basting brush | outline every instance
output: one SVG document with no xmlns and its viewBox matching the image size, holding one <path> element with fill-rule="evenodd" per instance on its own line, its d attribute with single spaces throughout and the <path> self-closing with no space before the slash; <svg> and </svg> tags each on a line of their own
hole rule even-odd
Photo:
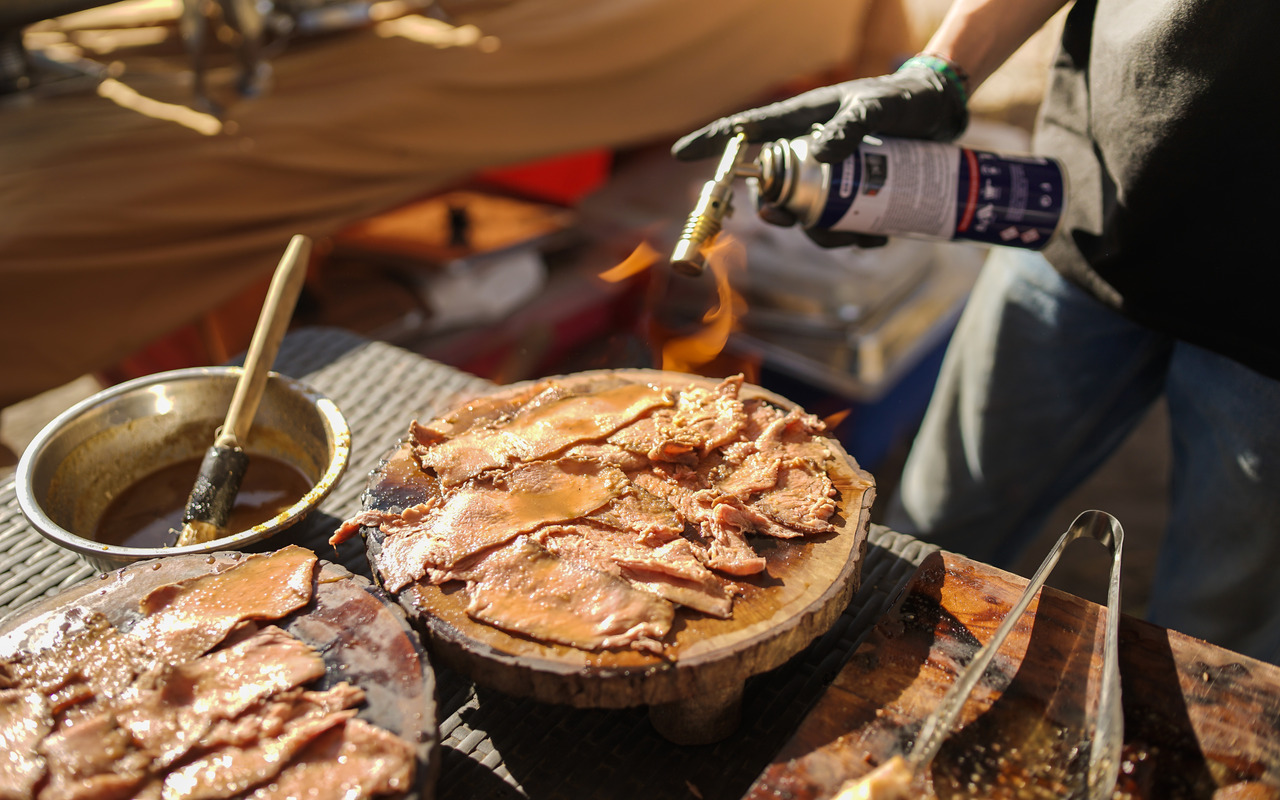
<svg viewBox="0 0 1280 800">
<path fill-rule="evenodd" d="M 184 512 L 183 525 L 176 542 L 179 547 L 212 541 L 227 534 L 227 524 L 249 460 L 243 446 L 264 391 L 269 372 L 287 329 L 304 282 L 311 249 L 311 240 L 303 235 L 294 235 L 274 272 L 224 423 L 217 431 L 212 446 L 206 451 Z"/>
</svg>

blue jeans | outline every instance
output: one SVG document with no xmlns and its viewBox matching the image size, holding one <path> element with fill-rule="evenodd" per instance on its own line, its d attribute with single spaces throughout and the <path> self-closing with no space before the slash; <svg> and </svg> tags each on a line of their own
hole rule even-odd
<svg viewBox="0 0 1280 800">
<path fill-rule="evenodd" d="M 1162 393 L 1167 398 L 1172 438 L 1171 508 L 1146 615 L 1153 622 L 1272 663 L 1280 663 L 1280 594 L 1271 582 L 1280 570 L 1280 384 L 1226 358 L 1138 325 L 1108 308 L 1056 273 L 1039 254 L 996 248 L 983 268 L 946 354 L 934 394 L 904 468 L 901 486 L 886 515 L 886 525 L 1006 569 L 1038 535 L 1052 509 L 1118 447 Z"/>
</svg>

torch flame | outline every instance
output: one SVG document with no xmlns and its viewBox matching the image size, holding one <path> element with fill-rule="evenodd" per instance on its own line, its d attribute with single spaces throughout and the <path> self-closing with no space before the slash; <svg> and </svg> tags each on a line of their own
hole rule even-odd
<svg viewBox="0 0 1280 800">
<path fill-rule="evenodd" d="M 659 256 L 658 252 L 646 242 L 642 241 L 629 256 L 617 265 L 599 274 L 599 278 L 607 282 L 614 283 L 620 282 L 640 273 L 649 268 L 658 260 Z"/>
<path fill-rule="evenodd" d="M 850 414 L 852 410 L 847 408 L 832 413 L 821 419 L 829 430 L 833 430 L 843 422 Z"/>
<path fill-rule="evenodd" d="M 731 271 L 746 268 L 745 247 L 730 235 L 723 231 L 704 247 L 703 254 L 708 268 L 715 280 L 717 305 L 706 312 L 700 320 L 702 327 L 683 336 L 673 334 L 651 316 L 648 337 L 655 350 L 655 361 L 659 356 L 664 370 L 696 373 L 721 357 L 732 332 L 738 328 L 738 320 L 745 311 L 745 299 L 732 288 Z M 610 283 L 619 283 L 649 270 L 660 258 L 659 253 L 646 241 L 642 241 L 631 254 L 617 265 L 597 274 L 597 278 Z M 733 365 L 717 364 L 714 368 L 728 367 L 727 374 L 742 373 L 750 380 L 754 380 L 759 366 L 745 359 L 735 359 Z M 651 294 L 651 304 L 662 301 Z"/>
<path fill-rule="evenodd" d="M 722 232 L 709 244 L 704 252 L 706 262 L 715 279 L 719 306 L 708 311 L 702 318 L 705 327 L 686 336 L 670 338 L 662 347 L 662 369 L 692 373 L 717 358 L 723 351 L 733 330 L 737 329 L 737 322 L 745 307 L 745 302 L 740 294 L 733 290 L 730 278 L 730 270 L 744 268 L 746 263 L 745 248 L 735 239 Z"/>
</svg>

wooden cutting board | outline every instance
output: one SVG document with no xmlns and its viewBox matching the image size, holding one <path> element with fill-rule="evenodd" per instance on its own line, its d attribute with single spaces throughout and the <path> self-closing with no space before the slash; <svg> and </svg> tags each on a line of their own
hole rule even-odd
<svg viewBox="0 0 1280 800">
<path fill-rule="evenodd" d="M 579 707 L 622 707 L 648 705 L 653 722 L 664 736 L 679 743 L 704 743 L 722 738 L 736 727 L 743 683 L 750 676 L 779 666 L 832 625 L 858 588 L 874 486 L 874 481 L 832 438 L 829 471 L 840 494 L 834 533 L 789 541 L 753 536 L 752 545 L 768 561 L 765 574 L 737 580 L 743 588 L 727 621 L 679 609 L 663 655 L 633 650 L 588 651 L 535 641 L 472 620 L 466 613 L 467 598 L 457 583 L 438 586 L 416 583 L 399 592 L 399 601 L 420 625 L 433 657 L 483 684 L 510 694 Z M 402 445 L 375 471 L 363 500 L 366 508 L 395 510 L 424 500 L 426 490 L 414 482 L 417 466 Z M 633 381 L 657 381 L 680 387 L 693 383 L 710 388 L 718 382 L 692 375 L 643 370 L 583 372 L 553 379 L 585 392 Z M 478 402 L 498 405 L 527 396 L 529 383 L 504 388 Z M 758 387 L 743 385 L 740 397 L 760 397 L 786 410 L 796 404 Z M 378 564 L 381 531 L 364 528 L 371 564 Z"/>
<path fill-rule="evenodd" d="M 909 747 L 926 716 L 938 703 L 960 669 L 989 638 L 1026 585 L 1025 579 L 952 554 L 933 554 L 925 560 L 895 609 L 870 633 L 776 759 L 757 780 L 746 797 L 816 800 L 835 796 L 843 784 Z M 1280 669 L 1127 616 L 1119 627 L 1125 743 L 1115 798 L 1280 798 Z M 1066 797 L 1079 788 L 1088 751 L 1085 710 L 1102 662 L 1094 639 L 1104 607 L 1046 587 L 1006 642 L 929 771 L 938 797 Z"/>
</svg>

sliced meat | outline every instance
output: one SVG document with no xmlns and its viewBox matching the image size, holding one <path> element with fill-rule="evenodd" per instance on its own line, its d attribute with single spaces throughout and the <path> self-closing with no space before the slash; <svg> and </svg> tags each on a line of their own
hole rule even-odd
<svg viewBox="0 0 1280 800">
<path fill-rule="evenodd" d="M 43 800 L 111 800 L 132 798 L 138 788 L 145 784 L 149 777 L 150 758 L 136 749 L 127 731 L 119 727 L 114 713 L 103 712 L 90 716 L 85 716 L 63 725 L 41 742 L 39 750 L 49 765 L 49 780 L 38 796 Z"/>
<path fill-rule="evenodd" d="M 719 462 L 707 465 L 706 485 L 713 485 L 722 494 L 748 500 L 754 496 L 774 488 L 778 482 L 781 463 L 776 453 L 751 452 L 743 457 L 739 463 Z"/>
<path fill-rule="evenodd" d="M 365 510 L 342 523 L 329 540 L 330 544 L 336 546 L 359 532 L 362 527 L 379 528 L 385 537 L 418 535 L 425 529 L 429 529 L 432 523 L 432 516 L 444 504 L 440 496 L 432 495 L 424 502 L 406 508 L 400 513 L 377 510 Z"/>
<path fill-rule="evenodd" d="M 828 474 L 827 465 L 833 457 L 824 437 L 815 435 L 825 430 L 825 425 L 814 416 L 793 410 L 764 429 L 754 442 L 757 457 L 778 463 L 775 486 L 761 492 L 756 501 L 757 510 L 783 528 L 806 534 L 826 533 L 835 529 L 830 520 L 836 509 L 836 491 Z M 762 525 L 758 530 L 769 535 L 777 535 L 771 528 Z"/>
<path fill-rule="evenodd" d="M 732 607 L 732 595 L 722 580 L 706 568 L 688 540 L 679 538 L 658 546 L 649 546 L 637 541 L 630 533 L 600 527 L 590 524 L 545 527 L 529 538 L 566 561 L 622 577 L 634 586 L 651 592 L 667 600 L 719 618 L 728 618 Z"/>
<path fill-rule="evenodd" d="M 755 504 L 747 504 L 734 497 L 721 497 L 717 502 L 714 509 L 715 524 L 723 528 L 730 528 L 743 534 L 750 533 L 761 534 L 782 539 L 792 539 L 804 537 L 805 532 L 781 525 L 772 518 L 758 510 Z"/>
<path fill-rule="evenodd" d="M 195 746 L 217 721 L 235 719 L 247 710 L 279 692 L 304 685 L 325 675 L 323 658 L 311 648 L 279 628 L 267 627 L 254 636 L 226 649 L 216 651 L 187 663 L 159 668 L 122 700 L 118 715 L 121 726 L 130 732 L 140 748 L 151 754 L 158 766 L 165 767 L 175 762 Z"/>
<path fill-rule="evenodd" d="M 751 528 L 743 524 L 744 519 L 730 503 L 717 503 L 709 507 L 709 512 L 700 522 L 701 531 L 709 541 L 707 564 L 710 568 L 733 576 L 747 576 L 765 572 L 768 563 L 752 549 L 746 537 Z"/>
<path fill-rule="evenodd" d="M 342 682 L 326 690 L 318 691 L 295 689 L 280 693 L 271 698 L 264 707 L 253 707 L 234 720 L 223 720 L 215 723 L 201 739 L 195 749 L 198 753 L 206 753 L 221 748 L 229 747 L 244 748 L 261 739 L 279 736 L 289 723 L 304 716 L 320 716 L 356 707 L 363 702 L 365 694 L 362 689 L 346 682 Z"/>
<path fill-rule="evenodd" d="M 661 497 L 633 484 L 627 484 L 626 488 L 609 503 L 590 515 L 590 519 L 612 529 L 626 532 L 636 540 L 645 545 L 656 546 L 680 537 L 684 530 L 684 523 L 666 498 Z"/>
<path fill-rule="evenodd" d="M 146 616 L 129 631 L 116 630 L 103 615 L 71 607 L 0 665 L 0 792 L 0 798 L 38 798 L 42 800 L 156 800 L 239 797 L 272 779 L 305 751 L 308 766 L 334 771 L 355 770 L 369 774 L 344 782 L 340 797 L 357 798 L 411 788 L 415 755 L 413 744 L 354 720 L 355 707 L 365 700 L 363 690 L 344 682 L 321 692 L 303 688 L 326 674 L 322 654 L 278 627 L 259 623 L 285 614 L 312 595 L 315 555 L 300 548 L 285 548 L 278 556 L 250 557 L 224 572 L 155 589 L 139 603 Z M 312 747 L 327 732 L 353 725 L 352 734 L 331 737 L 332 749 Z M 328 752 L 352 762 L 325 767 L 314 762 Z M 216 641 L 222 644 L 186 662 L 180 659 Z"/>
<path fill-rule="evenodd" d="M 517 393 L 488 395 L 473 399 L 444 417 L 424 423 L 414 421 L 410 428 L 410 439 L 420 444 L 430 446 L 474 428 L 491 427 L 506 422 L 519 411 L 538 407 L 565 396 L 567 391 L 556 382 L 544 381 L 529 385 Z"/>
<path fill-rule="evenodd" d="M 421 465 L 435 472 L 445 486 L 455 486 L 487 470 L 508 467 L 517 462 L 529 462 L 550 457 L 576 444 L 601 440 L 655 408 L 672 405 L 673 399 L 670 390 L 642 384 L 626 384 L 619 387 L 587 395 L 561 398 L 521 411 L 502 427 L 472 429 L 433 446 L 417 448 L 415 452 Z"/>
<path fill-rule="evenodd" d="M 733 594 L 732 588 L 706 568 L 691 542 L 685 539 L 678 539 L 656 548 L 650 557 L 619 555 L 613 559 L 621 567 L 623 577 L 635 585 L 656 593 L 673 602 L 711 616 L 723 619 L 729 618 L 732 612 Z"/>
<path fill-rule="evenodd" d="M 428 570 L 450 570 L 470 557 L 545 525 L 574 520 L 592 513 L 620 495 L 627 488 L 624 474 L 615 468 L 564 460 L 519 465 L 493 483 L 473 482 L 451 493 L 437 507 L 408 509 L 395 520 L 380 525 L 386 535 L 378 568 L 386 589 L 393 592 L 426 576 Z"/>
<path fill-rule="evenodd" d="M 648 466 L 648 458 L 640 453 L 633 452 L 610 442 L 593 442 L 574 445 L 565 451 L 562 458 L 593 463 L 604 464 L 616 467 L 628 473 L 643 469 Z M 627 428 L 641 424 L 650 418 L 646 417 Z M 655 414 L 663 413 L 664 409 L 659 409 Z"/>
<path fill-rule="evenodd" d="M 673 504 L 681 517 L 696 526 L 706 542 L 706 566 L 733 576 L 745 576 L 760 573 L 766 569 L 766 560 L 755 553 L 745 538 L 751 527 L 744 523 L 742 516 L 715 491 L 698 488 L 700 484 L 697 474 L 687 470 L 667 471 L 655 468 L 652 472 L 635 475 L 632 480 L 651 492 L 663 496 Z"/>
<path fill-rule="evenodd" d="M 811 415 L 795 410 L 783 413 L 766 406 L 753 408 L 748 431 L 755 434 L 755 439 L 740 444 L 722 460 L 706 459 L 698 470 L 702 483 L 723 496 L 718 502 L 730 503 L 733 512 L 720 511 L 727 518 L 732 515 L 738 528 L 779 538 L 791 538 L 834 531 L 830 519 L 836 509 L 836 491 L 827 473 L 826 466 L 832 455 L 823 438 L 815 435 L 823 424 Z"/>
<path fill-rule="evenodd" d="M 52 726 L 48 705 L 40 692 L 22 688 L 0 689 L 0 798 L 32 798 L 35 785 L 45 776 L 45 758 L 37 753 L 36 746 L 48 733 Z"/>
<path fill-rule="evenodd" d="M 735 440 L 745 427 L 746 421 L 743 404 L 738 395 L 743 382 L 743 375 L 737 375 L 724 380 L 712 390 L 690 387 L 681 391 L 674 418 L 674 438 L 679 444 L 693 447 L 703 456 Z"/>
<path fill-rule="evenodd" d="M 673 434 L 675 413 L 675 408 L 663 408 L 635 421 L 611 435 L 606 443 L 625 451 L 646 463 L 651 460 L 696 466 L 698 455 L 694 446 L 676 441 Z"/>
<path fill-rule="evenodd" d="M 758 526 L 757 531 L 776 536 L 775 530 L 797 532 L 802 535 L 832 532 L 836 529 L 830 521 L 836 510 L 836 490 L 826 472 L 805 464 L 790 464 L 781 469 L 779 482 L 775 488 L 761 494 L 755 503 L 762 513 L 777 524 L 773 526 Z"/>
<path fill-rule="evenodd" d="M 306 798 L 310 800 L 347 800 L 405 793 L 413 787 L 414 752 L 408 743 L 358 719 L 352 719 L 339 727 L 331 728 L 311 743 L 295 762 L 290 765 L 273 781 L 248 795 L 249 800 L 274 800 L 278 798 Z"/>
<path fill-rule="evenodd" d="M 230 745 L 202 756 L 168 773 L 164 781 L 163 797 L 167 800 L 222 800 L 233 797 L 275 778 L 305 748 L 330 729 L 342 725 L 354 717 L 356 711 L 350 709 L 330 713 L 316 714 L 303 713 L 288 720 L 281 730 L 242 745 Z"/>
<path fill-rule="evenodd" d="M 186 661 L 201 655 L 220 643 L 235 626 L 247 619 L 269 620 L 279 619 L 303 607 L 311 600 L 317 556 L 309 550 L 291 545 L 270 554 L 246 556 L 231 569 L 160 587 L 142 599 L 139 610 L 146 616 L 131 631 L 134 637 L 154 653 L 159 660 L 169 663 Z"/>
<path fill-rule="evenodd" d="M 724 380 L 712 390 L 691 386 L 681 389 L 674 407 L 657 411 L 614 433 L 608 441 L 631 452 L 645 455 L 649 460 L 694 465 L 702 457 L 736 439 L 746 424 L 742 403 L 737 396 L 742 383 L 742 375 Z"/>
<path fill-rule="evenodd" d="M 137 674 L 149 660 L 146 649 L 131 637 L 122 634 L 102 615 L 95 612 L 86 614 L 77 610 L 66 619 L 60 636 L 43 649 L 23 653 L 8 662 L 7 669 L 16 685 L 37 690 L 47 699 L 51 714 L 56 715 L 73 706 L 95 702 L 97 698 L 117 696 L 131 684 Z"/>
<path fill-rule="evenodd" d="M 562 559 L 523 536 L 514 542 L 487 555 L 470 571 L 467 592 L 470 601 L 466 612 L 476 620 L 544 642 L 554 642 L 588 650 L 630 647 L 634 649 L 660 650 L 660 640 L 666 635 L 674 616 L 674 606 L 654 594 L 634 588 L 628 582 L 615 575 Z"/>
</svg>

